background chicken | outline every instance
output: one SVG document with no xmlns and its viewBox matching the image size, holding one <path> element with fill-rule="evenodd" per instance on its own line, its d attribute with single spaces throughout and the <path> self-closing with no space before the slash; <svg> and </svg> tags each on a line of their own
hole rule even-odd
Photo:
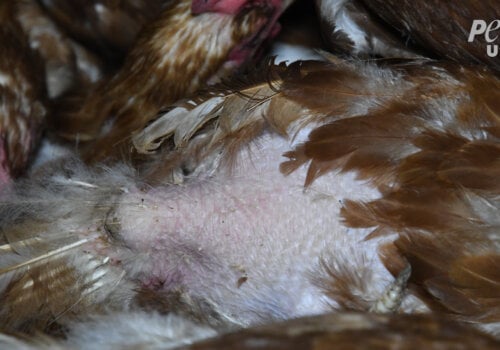
<svg viewBox="0 0 500 350">
<path fill-rule="evenodd" d="M 367 7 L 399 32 L 402 37 L 412 41 L 427 51 L 429 55 L 467 64 L 480 64 L 489 66 L 498 72 L 500 68 L 500 55 L 488 56 L 487 51 L 487 42 L 484 35 L 478 35 L 470 43 L 468 39 L 474 19 L 481 19 L 489 23 L 500 18 L 500 8 L 496 0 L 480 1 L 442 2 L 438 1 L 395 1 L 363 0 Z M 495 37 L 492 31 L 491 37 Z"/>
<path fill-rule="evenodd" d="M 322 29 L 322 35 L 329 50 L 339 54 L 356 56 L 365 58 L 376 55 L 385 57 L 416 58 L 420 56 L 418 52 L 413 47 L 408 47 L 408 43 L 400 38 L 390 27 L 378 18 L 377 13 L 369 11 L 362 0 L 316 0 L 315 2 Z"/>
<path fill-rule="evenodd" d="M 123 59 L 135 42 L 139 33 L 145 25 L 158 17 L 161 11 L 175 2 L 171 0 L 136 0 L 132 1 L 128 0 L 78 0 L 69 2 L 58 0 L 39 0 L 38 2 L 42 8 L 58 25 L 67 35 L 103 58 L 108 69 L 115 70 L 117 66 Z"/>
<path fill-rule="evenodd" d="M 279 9 L 266 3 L 258 3 L 243 7 L 237 14 L 205 13 L 195 16 L 191 15 L 191 1 L 182 1 L 174 4 L 164 10 L 157 20 L 148 26 L 127 57 L 123 66 L 115 76 L 99 85 L 84 98 L 81 107 L 72 115 L 61 119 L 61 131 L 68 136 L 72 136 L 80 140 L 94 140 L 85 151 L 86 159 L 95 161 L 111 157 L 125 157 L 129 150 L 128 140 L 133 131 L 143 126 L 162 108 L 194 92 L 210 80 L 218 80 L 250 58 L 263 40 L 271 34 L 278 16 L 290 2 L 284 1 Z"/>
<path fill-rule="evenodd" d="M 484 20 L 488 25 L 500 17 L 499 7 L 496 1 L 462 1 L 453 3 L 438 1 L 391 1 L 369 0 L 315 0 L 323 29 L 323 35 L 329 48 L 339 53 L 365 57 L 371 55 L 394 58 L 424 56 L 445 59 L 466 64 L 484 64 L 498 71 L 500 64 L 500 55 L 488 56 L 487 51 L 488 43 L 484 35 L 478 35 L 469 43 L 469 36 L 475 19 Z M 494 29 L 490 37 L 495 38 Z"/>
</svg>

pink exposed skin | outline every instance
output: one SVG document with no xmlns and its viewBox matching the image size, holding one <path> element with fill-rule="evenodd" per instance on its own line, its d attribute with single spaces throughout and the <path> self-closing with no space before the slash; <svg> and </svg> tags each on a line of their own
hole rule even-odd
<svg viewBox="0 0 500 350">
<path fill-rule="evenodd" d="M 234 167 L 229 168 L 222 166 L 208 179 L 192 179 L 181 186 L 167 186 L 144 191 L 130 187 L 113 214 L 120 223 L 119 241 L 124 244 L 112 246 L 117 250 L 103 253 L 122 265 L 128 276 L 142 287 L 162 294 L 174 290 L 183 290 L 192 297 L 208 300 L 219 306 L 218 310 L 240 324 L 246 325 L 259 323 L 266 317 L 293 317 L 324 312 L 330 309 L 320 290 L 308 276 L 319 271 L 320 258 L 327 256 L 344 257 L 358 269 L 364 268 L 363 261 L 368 261 L 374 277 L 372 295 L 379 295 L 391 278 L 377 257 L 377 241 L 362 242 L 368 231 L 350 229 L 343 226 L 339 213 L 344 198 L 366 200 L 377 198 L 379 194 L 375 188 L 355 179 L 355 174 L 329 174 L 317 180 L 306 191 L 303 186 L 307 167 L 302 168 L 285 177 L 280 171 L 278 166 L 283 160 L 282 154 L 291 148 L 289 141 L 275 134 L 265 134 L 239 153 Z"/>
</svg>

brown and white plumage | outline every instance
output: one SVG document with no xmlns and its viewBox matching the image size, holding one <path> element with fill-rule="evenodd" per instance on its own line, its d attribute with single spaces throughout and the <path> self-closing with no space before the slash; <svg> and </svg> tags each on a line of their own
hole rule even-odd
<svg viewBox="0 0 500 350">
<path fill-rule="evenodd" d="M 396 234 L 400 237 L 380 250 L 387 267 L 396 274 L 404 268 L 406 260 L 412 267 L 411 288 L 433 311 L 446 313 L 460 320 L 487 324 L 496 329 L 499 319 L 498 301 L 500 276 L 497 269 L 500 257 L 498 253 L 498 178 L 500 151 L 498 144 L 499 109 L 498 102 L 499 81 L 491 72 L 422 62 L 397 65 L 393 70 L 341 63 L 335 64 L 313 63 L 293 64 L 282 73 L 282 79 L 271 80 L 278 88 L 260 86 L 241 91 L 212 106 L 209 99 L 204 110 L 201 106 L 186 114 L 196 116 L 201 110 L 204 119 L 194 118 L 199 123 L 209 122 L 211 118 L 220 118 L 211 135 L 199 139 L 203 146 L 194 144 L 193 151 L 200 149 L 205 153 L 192 155 L 189 159 L 210 159 L 209 154 L 215 150 L 231 152 L 242 138 L 232 138 L 225 135 L 252 135 L 265 126 L 261 114 L 272 129 L 292 136 L 290 125 L 318 122 L 323 124 L 311 132 L 307 141 L 284 155 L 289 159 L 280 165 L 283 174 L 289 174 L 304 166 L 308 167 L 305 186 L 310 186 L 318 178 L 332 171 L 356 171 L 360 178 L 368 180 L 381 191 L 381 198 L 367 203 L 345 200 L 342 215 L 345 225 L 355 228 L 370 228 L 374 230 L 366 238 Z M 173 110 L 170 121 L 160 119 L 136 137 L 136 147 L 145 153 L 158 146 L 163 137 L 158 131 L 162 125 L 169 125 L 164 135 L 174 134 L 174 143 L 186 152 L 191 146 L 186 143 L 194 131 L 175 128 L 177 118 L 183 118 Z M 334 280 L 329 293 L 334 299 L 345 297 L 335 278 L 343 276 L 334 269 L 327 272 Z M 240 95 L 253 97 L 262 101 L 250 107 Z M 174 159 L 162 159 L 159 164 L 175 164 Z M 223 110 L 231 111 L 229 126 Z M 153 172 L 162 171 L 161 166 L 152 165 Z"/>
<path fill-rule="evenodd" d="M 469 36 L 473 27 L 473 20 L 482 20 L 493 29 L 496 20 L 499 16 L 498 6 L 495 1 L 464 1 L 449 3 L 438 1 L 390 1 L 368 0 L 317 0 L 316 3 L 323 30 L 323 34 L 330 49 L 336 52 L 358 56 L 375 55 L 385 57 L 413 57 L 424 56 L 450 60 L 460 63 L 486 65 L 498 72 L 500 61 L 499 55 L 488 56 L 487 45 L 496 46 L 494 30 L 490 33 L 491 42 L 487 42 L 484 35 L 477 35 L 469 43 Z"/>
<path fill-rule="evenodd" d="M 414 48 L 407 46 L 408 43 L 403 40 L 386 24 L 379 19 L 376 11 L 369 11 L 362 0 L 316 0 L 315 3 L 322 30 L 322 36 L 327 46 L 332 52 L 359 57 L 368 57 L 372 56 L 418 58 L 419 54 Z"/>
<path fill-rule="evenodd" d="M 253 6 L 244 9 L 239 14 L 231 15 L 216 13 L 206 13 L 195 16 L 190 13 L 190 1 L 182 1 L 163 11 L 157 20 L 149 25 L 127 57 L 124 65 L 115 76 L 99 85 L 86 96 L 80 109 L 66 119 L 61 119 L 62 133 L 81 140 L 94 140 L 86 154 L 86 159 L 101 160 L 107 157 L 121 157 L 124 149 L 128 151 L 127 143 L 130 133 L 141 127 L 162 108 L 194 92 L 211 79 L 220 78 L 250 57 L 275 24 L 276 18 L 270 16 L 275 10 L 266 6 Z"/>
<path fill-rule="evenodd" d="M 86 88 L 103 77 L 104 64 L 98 57 L 66 35 L 63 29 L 57 26 L 39 4 L 34 0 L 22 0 L 17 3 L 16 10 L 16 16 L 28 38 L 30 47 L 38 53 L 45 66 L 47 92 L 49 99 L 56 99 L 72 90 Z"/>
</svg>

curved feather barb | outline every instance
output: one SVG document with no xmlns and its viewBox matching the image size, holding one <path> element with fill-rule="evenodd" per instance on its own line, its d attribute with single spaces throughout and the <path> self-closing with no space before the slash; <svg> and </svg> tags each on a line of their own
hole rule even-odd
<svg viewBox="0 0 500 350">
<path fill-rule="evenodd" d="M 158 115 L 156 119 L 133 137 L 133 144 L 136 151 L 140 154 L 149 154 L 157 150 L 166 138 L 173 137 L 174 146 L 178 148 L 185 147 L 195 134 L 213 119 L 217 118 L 217 123 L 223 127 L 227 127 L 228 131 L 241 129 L 260 117 L 258 110 L 260 105 L 267 103 L 274 92 L 279 92 L 275 85 L 281 82 L 279 71 L 284 69 L 284 63 L 276 67 L 271 60 L 259 75 L 248 78 L 249 82 L 243 81 L 232 83 L 218 87 L 208 91 L 206 96 L 201 95 L 193 99 L 179 103 L 170 111 Z"/>
</svg>

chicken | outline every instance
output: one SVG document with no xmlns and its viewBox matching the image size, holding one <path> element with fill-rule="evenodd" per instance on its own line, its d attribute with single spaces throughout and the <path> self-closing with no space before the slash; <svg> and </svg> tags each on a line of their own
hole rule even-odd
<svg viewBox="0 0 500 350">
<path fill-rule="evenodd" d="M 495 39 L 495 23 L 500 17 L 500 8 L 497 1 L 493 0 L 482 1 L 472 0 L 456 2 L 428 1 L 396 1 L 362 0 L 366 6 L 398 31 L 401 36 L 413 41 L 432 55 L 462 63 L 487 65 L 498 72 L 500 68 L 500 54 L 488 56 L 488 45 L 500 45 L 499 41 Z M 484 30 L 483 35 L 476 35 L 470 38 L 474 20 L 483 20 L 492 29 L 487 39 Z"/>
<path fill-rule="evenodd" d="M 77 0 L 73 1 L 49 0 L 38 0 L 40 4 L 45 11 L 68 36 L 97 54 L 109 65 L 122 62 L 124 57 L 133 45 L 141 29 L 148 23 L 158 17 L 162 10 L 175 1 L 171 0 Z"/>
<path fill-rule="evenodd" d="M 493 266 L 498 264 L 498 158 L 498 101 L 499 81 L 488 69 L 474 70 L 452 65 L 444 66 L 426 61 L 387 67 L 343 62 L 334 59 L 334 64 L 298 62 L 276 74 L 267 73 L 271 86 L 239 89 L 237 95 L 216 96 L 196 106 L 187 104 L 172 111 L 151 124 L 133 139 L 138 152 L 146 154 L 159 150 L 155 160 L 144 174 L 153 183 L 168 176 L 171 181 L 183 183 L 181 174 L 199 174 L 220 162 L 231 167 L 235 177 L 242 176 L 234 170 L 243 162 L 236 156 L 238 148 L 269 128 L 293 141 L 281 151 L 285 159 L 277 160 L 281 173 L 290 176 L 300 173 L 309 194 L 316 193 L 340 201 L 338 208 L 323 207 L 314 217 L 324 225 L 328 225 L 320 215 L 335 212 L 340 213 L 339 222 L 347 227 L 351 239 L 360 242 L 354 232 L 361 232 L 368 242 L 398 233 L 400 237 L 391 243 L 382 240 L 377 249 L 386 268 L 397 277 L 409 262 L 413 272 L 409 282 L 414 294 L 432 310 L 471 322 L 483 322 L 488 329 L 498 327 L 498 274 Z M 381 290 L 370 292 L 369 274 L 355 255 L 362 254 L 362 244 L 341 251 L 357 250 L 351 258 L 352 271 L 341 253 L 321 264 L 333 283 L 320 283 L 329 297 L 342 308 L 367 310 L 374 301 L 368 295 L 381 295 Z M 313 225 L 315 219 L 289 209 L 286 222 L 292 225 L 283 232 L 314 230 L 307 240 L 311 246 L 322 230 Z M 314 205 L 303 199 L 280 199 L 274 204 L 268 198 L 260 200 L 271 208 L 298 202 L 312 210 Z M 161 153 L 163 140 L 171 138 L 182 153 Z M 316 183 L 323 180 L 350 188 L 346 195 Z M 350 183 L 345 177 L 353 171 L 357 173 L 357 179 L 368 181 L 372 187 L 364 188 L 366 181 Z M 195 131 L 206 123 L 215 127 L 198 135 Z M 182 119 L 195 119 L 190 129 L 184 129 Z M 240 95 L 253 97 L 257 102 L 253 105 Z M 331 244 L 339 247 L 341 239 L 337 237 Z M 281 187 L 274 187 L 269 193 L 280 193 Z M 300 217 L 294 225 L 288 215 Z M 328 246 L 327 235 L 319 240 Z M 373 274 L 382 273 L 371 264 Z M 250 150 L 252 162 L 258 163 L 254 154 Z M 311 224 L 301 229 L 302 220 Z M 335 225 L 328 232 L 340 232 Z M 482 275 L 486 284 L 475 279 Z M 252 228 L 252 237 L 260 229 Z M 259 149 L 271 149 L 264 144 Z M 272 217 L 282 217 L 278 211 Z M 378 194 L 370 193 L 376 187 Z M 484 230 L 474 226 L 480 223 Z"/>
<path fill-rule="evenodd" d="M 224 332 L 288 319 L 342 311 L 419 313 L 432 312 L 436 316 L 472 324 L 499 337 L 499 310 L 498 183 L 500 150 L 498 146 L 499 80 L 489 71 L 422 61 L 391 65 L 343 61 L 331 57 L 331 62 L 297 62 L 288 66 L 271 64 L 228 90 L 219 89 L 187 101 L 161 115 L 132 137 L 133 151 L 145 158 L 139 170 L 124 164 L 88 167 L 77 160 L 54 163 L 2 195 L 1 226 L 5 243 L 1 248 L 0 320 L 4 331 L 41 331 L 58 334 L 83 325 L 88 317 L 100 319 L 130 311 L 175 315 L 201 327 L 197 339 Z"/>
<path fill-rule="evenodd" d="M 115 76 L 99 85 L 86 96 L 81 107 L 75 113 L 60 121 L 61 133 L 81 141 L 92 140 L 89 146 L 84 150 L 85 158 L 90 161 L 97 161 L 109 158 L 120 159 L 129 152 L 129 137 L 133 131 L 144 126 L 162 108 L 166 107 L 178 99 L 193 93 L 207 82 L 222 77 L 251 57 L 261 42 L 272 33 L 278 15 L 291 1 L 284 1 L 283 6 L 278 12 L 272 7 L 259 4 L 244 8 L 235 15 L 215 13 L 205 13 L 195 16 L 191 14 L 191 1 L 181 1 L 163 11 L 157 20 L 150 24 L 128 55 L 123 66 Z"/>
<path fill-rule="evenodd" d="M 407 42 L 404 41 L 376 16 L 377 11 L 371 12 L 367 9 L 362 0 L 316 0 L 315 2 L 320 21 L 322 28 L 322 35 L 330 51 L 346 55 L 358 56 L 363 58 L 371 56 L 415 58 L 422 56 L 416 50 L 407 46 Z"/>
<path fill-rule="evenodd" d="M 28 40 L 24 33 L 20 24 L 16 19 L 16 1 L 3 1 L 0 5 L 0 136 L 0 187 L 10 182 L 11 178 L 15 178 L 24 172 L 33 154 L 34 149 L 38 143 L 42 127 L 47 113 L 44 69 L 36 53 L 31 50 Z"/>
<path fill-rule="evenodd" d="M 495 33 L 500 27 L 496 24 L 500 14 L 496 1 L 464 1 L 449 3 L 438 1 L 391 1 L 369 0 L 316 0 L 319 15 L 322 21 L 324 36 L 331 49 L 337 52 L 361 56 L 374 55 L 385 57 L 413 57 L 424 56 L 451 60 L 465 64 L 479 64 L 486 65 L 497 71 L 500 67 L 500 55 L 496 54 L 498 44 Z"/>
<path fill-rule="evenodd" d="M 149 85 L 149 75 L 129 75 L 157 68 L 162 59 L 145 50 L 172 22 L 174 7 L 143 33 L 120 72 L 88 93 L 95 105 L 85 103 L 78 128 L 88 130 L 87 163 L 75 155 L 45 164 L 0 191 L 0 347 L 69 348 L 121 347 L 218 349 L 223 348 L 277 348 L 320 349 L 343 345 L 357 347 L 388 346 L 412 347 L 472 346 L 498 348 L 500 333 L 499 177 L 500 81 L 492 69 L 427 59 L 362 61 L 346 60 L 324 53 L 324 60 L 276 64 L 271 60 L 245 74 L 169 105 L 173 99 L 191 94 L 193 86 L 218 75 L 220 69 L 208 68 L 203 78 L 194 75 L 181 94 L 174 85 Z M 282 12 L 281 3 L 220 0 L 179 4 L 190 25 L 218 18 L 215 28 L 242 18 L 258 18 L 257 25 L 229 45 L 215 66 L 239 64 L 254 51 L 248 45 L 274 33 L 276 9 Z M 170 67 L 183 68 L 185 48 L 165 57 Z M 121 161 L 99 163 L 108 156 L 120 157 Z"/>
<path fill-rule="evenodd" d="M 27 36 L 29 41 L 30 47 L 38 53 L 45 65 L 46 85 L 48 97 L 53 100 L 58 98 L 72 90 L 84 87 L 88 87 L 102 78 L 104 69 L 103 64 L 100 59 L 70 38 L 57 26 L 53 22 L 47 15 L 35 0 L 22 0 L 17 3 L 16 14 L 24 32 Z"/>
</svg>

